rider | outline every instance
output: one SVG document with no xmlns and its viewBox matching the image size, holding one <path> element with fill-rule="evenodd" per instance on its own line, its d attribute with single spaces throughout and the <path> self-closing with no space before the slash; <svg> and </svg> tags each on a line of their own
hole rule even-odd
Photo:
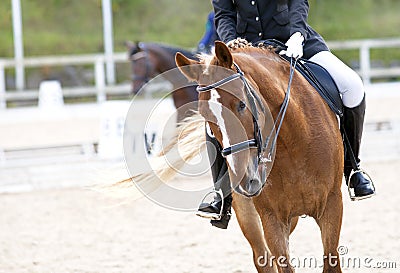
<svg viewBox="0 0 400 273">
<path fill-rule="evenodd" d="M 210 53 L 211 49 L 214 45 L 214 41 L 219 39 L 216 30 L 214 22 L 214 13 L 212 10 L 208 15 L 206 25 L 206 30 L 203 36 L 198 44 L 197 51 L 199 52 Z"/>
<path fill-rule="evenodd" d="M 330 74 L 336 83 L 341 94 L 344 107 L 344 121 L 342 125 L 346 133 L 358 166 L 360 162 L 359 155 L 366 103 L 363 84 L 359 76 L 351 69 L 330 52 L 323 38 L 313 29 L 307 23 L 309 5 L 307 0 L 254 0 L 248 1 L 212 0 L 215 13 L 215 23 L 218 35 L 229 46 L 233 46 L 240 41 L 236 38 L 242 38 L 253 43 L 266 39 L 275 39 L 286 43 L 287 48 L 284 53 L 289 57 L 309 59 L 325 68 Z M 226 229 L 230 218 L 230 210 L 232 197 L 228 189 L 230 184 L 225 160 L 218 152 L 211 167 L 216 190 L 222 189 L 224 197 L 223 202 L 221 196 L 217 195 L 211 203 L 201 203 L 198 213 L 203 216 L 207 215 L 215 217 L 211 221 L 212 225 Z M 345 156 L 344 174 L 347 183 L 354 188 L 355 199 L 363 199 L 375 195 L 375 190 L 368 176 L 359 170 L 359 166 L 352 167 L 351 160 L 351 152 L 346 151 Z M 211 131 L 207 130 L 208 145 L 214 145 L 220 152 L 221 148 L 213 136 Z"/>
</svg>

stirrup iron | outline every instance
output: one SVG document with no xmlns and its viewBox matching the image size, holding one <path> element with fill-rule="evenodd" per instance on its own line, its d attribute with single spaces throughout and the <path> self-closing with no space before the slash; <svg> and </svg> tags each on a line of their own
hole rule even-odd
<svg viewBox="0 0 400 273">
<path fill-rule="evenodd" d="M 369 198 L 375 195 L 376 195 L 376 189 L 372 179 L 370 175 L 362 169 L 360 168 L 357 170 L 352 170 L 349 176 L 347 183 L 347 185 L 349 196 L 352 202 L 353 201 L 357 201 Z M 368 177 L 374 190 L 374 193 L 369 195 L 359 197 L 355 196 L 355 193 L 353 193 L 350 181 L 352 176 L 356 173 L 358 173 L 359 172 L 363 174 Z"/>
<path fill-rule="evenodd" d="M 215 194 L 220 196 L 221 200 L 221 208 L 219 213 L 218 214 L 214 213 L 210 213 L 197 210 L 196 215 L 201 217 L 213 220 L 221 220 L 224 206 L 224 197 L 221 189 L 217 191 L 215 189 L 210 192 L 206 194 L 200 203 L 204 203 L 205 199 L 212 194 Z"/>
</svg>

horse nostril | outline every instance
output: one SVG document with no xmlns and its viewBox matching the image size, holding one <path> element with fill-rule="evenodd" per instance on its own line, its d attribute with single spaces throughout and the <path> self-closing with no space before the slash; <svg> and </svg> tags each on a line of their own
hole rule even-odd
<svg viewBox="0 0 400 273">
<path fill-rule="evenodd" d="M 250 182 L 250 184 L 259 184 L 259 180 L 257 179 L 252 179 L 248 182 Z"/>
<path fill-rule="evenodd" d="M 260 191 L 260 190 L 262 187 L 262 186 L 259 179 L 255 178 L 250 180 L 249 181 L 247 185 L 246 189 L 249 194 L 253 195 Z"/>
</svg>

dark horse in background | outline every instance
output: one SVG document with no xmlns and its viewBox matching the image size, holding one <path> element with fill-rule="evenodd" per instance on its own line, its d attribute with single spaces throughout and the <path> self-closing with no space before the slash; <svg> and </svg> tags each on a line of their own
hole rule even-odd
<svg viewBox="0 0 400 273">
<path fill-rule="evenodd" d="M 133 72 L 132 77 L 132 91 L 135 96 L 144 85 L 157 75 L 161 74 L 177 67 L 175 61 L 175 56 L 177 52 L 180 52 L 189 58 L 197 59 L 196 55 L 197 54 L 184 49 L 156 43 L 150 43 L 138 42 L 134 43 L 130 42 L 126 42 L 130 59 L 132 63 L 132 68 Z M 176 72 L 172 73 L 166 73 L 166 80 L 170 81 L 173 86 L 172 96 L 177 112 L 177 122 L 192 114 L 192 110 L 197 110 L 197 104 L 198 94 L 196 91 L 196 85 L 190 84 L 176 68 Z"/>
</svg>

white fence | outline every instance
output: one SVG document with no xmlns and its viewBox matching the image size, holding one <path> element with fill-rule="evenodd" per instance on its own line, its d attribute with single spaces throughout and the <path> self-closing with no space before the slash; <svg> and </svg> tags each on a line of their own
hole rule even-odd
<svg viewBox="0 0 400 273">
<path fill-rule="evenodd" d="M 119 93 L 128 93 L 130 89 L 130 84 L 115 85 L 111 85 L 106 82 L 105 69 L 105 63 L 109 60 L 102 54 L 92 54 L 90 55 L 54 56 L 25 58 L 22 64 L 24 68 L 35 67 L 73 65 L 93 65 L 94 75 L 94 86 L 89 86 L 63 89 L 63 95 L 67 97 L 70 96 L 81 96 L 96 95 L 98 103 L 106 100 L 106 94 Z M 396 77 L 400 76 L 400 67 L 380 68 L 373 68 L 371 65 L 370 50 L 378 48 L 396 48 L 400 49 L 400 38 L 398 39 L 351 40 L 349 41 L 336 41 L 328 42 L 329 47 L 334 50 L 340 50 L 359 49 L 359 55 L 360 69 L 356 71 L 361 75 L 365 84 L 369 84 L 373 78 L 388 77 Z M 12 59 L 0 59 L 0 109 L 5 109 L 8 101 L 30 99 L 37 99 L 38 95 L 38 90 L 27 90 L 16 92 L 10 92 L 6 90 L 5 69 L 13 68 L 21 64 Z M 128 62 L 127 53 L 117 53 L 113 55 L 113 61 L 121 63 Z"/>
<path fill-rule="evenodd" d="M 110 85 L 106 83 L 105 70 L 105 64 L 108 60 L 103 54 L 91 54 L 89 55 L 54 56 L 24 58 L 23 65 L 24 69 L 30 67 L 58 66 L 71 65 L 93 65 L 94 77 L 94 86 L 88 86 L 72 88 L 67 88 L 63 89 L 63 95 L 67 97 L 70 96 L 79 96 L 96 95 L 98 103 L 106 100 L 106 94 L 121 93 L 128 93 L 130 90 L 130 84 Z M 5 69 L 10 68 L 14 68 L 17 66 L 17 62 L 13 59 L 0 59 L 0 108 L 6 108 L 6 102 L 13 100 L 36 99 L 38 98 L 38 90 L 28 90 L 13 92 L 9 92 L 6 90 Z M 128 58 L 127 53 L 115 53 L 112 58 L 115 63 L 124 63 L 128 62 Z"/>
</svg>

